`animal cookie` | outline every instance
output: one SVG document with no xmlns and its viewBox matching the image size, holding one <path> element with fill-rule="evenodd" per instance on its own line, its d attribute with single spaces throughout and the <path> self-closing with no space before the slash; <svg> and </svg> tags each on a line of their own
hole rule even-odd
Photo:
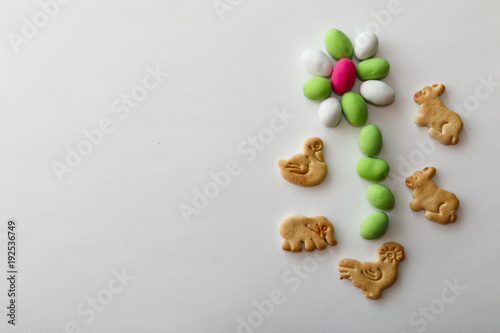
<svg viewBox="0 0 500 333">
<path fill-rule="evenodd" d="M 459 135 L 463 127 L 463 123 L 459 115 L 445 106 L 444 105 L 439 97 L 445 91 L 445 86 L 442 84 L 434 84 L 431 86 L 427 86 L 415 93 L 414 100 L 420 105 L 419 110 L 419 115 L 415 116 L 415 121 L 418 126 L 428 126 L 430 135 L 443 144 L 447 145 L 459 143 Z"/>
<path fill-rule="evenodd" d="M 304 243 L 304 247 L 306 251 L 312 251 L 317 248 L 321 250 L 327 247 L 327 243 L 334 246 L 338 243 L 334 237 L 334 229 L 331 223 L 323 216 L 308 217 L 297 215 L 293 215 L 286 218 L 280 225 L 279 230 L 281 235 L 284 239 L 282 245 L 283 250 L 288 251 L 298 252 L 302 251 L 302 243 Z"/>
<path fill-rule="evenodd" d="M 434 167 L 426 167 L 421 171 L 417 171 L 411 176 L 406 179 L 406 185 L 413 190 L 413 196 L 414 200 L 410 203 L 410 206 L 413 211 L 426 210 L 425 216 L 431 220 L 441 224 L 448 224 L 456 221 L 457 217 L 457 210 L 459 203 L 458 198 L 452 193 L 439 188 L 431 179 L 437 171 Z"/>
<path fill-rule="evenodd" d="M 377 261 L 373 262 L 361 262 L 351 259 L 343 259 L 339 261 L 339 270 L 341 278 L 348 278 L 356 287 L 360 288 L 367 298 L 376 299 L 380 298 L 382 290 L 387 288 L 394 284 L 397 278 L 398 272 L 398 265 L 404 258 L 404 249 L 400 244 L 393 242 L 388 242 L 379 247 L 377 251 Z"/>
<path fill-rule="evenodd" d="M 322 140 L 316 137 L 312 137 L 307 139 L 304 143 L 303 150 L 305 152 L 294 155 L 287 160 L 280 160 L 278 164 L 282 176 L 290 182 L 302 186 L 315 186 L 323 181 L 327 172 L 327 166 L 323 158 L 322 147 L 323 149 L 323 144 Z"/>
</svg>

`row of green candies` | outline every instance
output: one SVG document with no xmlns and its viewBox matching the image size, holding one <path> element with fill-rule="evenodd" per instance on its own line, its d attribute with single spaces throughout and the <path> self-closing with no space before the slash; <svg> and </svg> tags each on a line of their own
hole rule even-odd
<svg viewBox="0 0 500 333">
<path fill-rule="evenodd" d="M 315 76 L 306 81 L 303 86 L 303 93 L 309 99 L 322 102 L 319 109 L 319 119 L 325 126 L 334 127 L 340 123 L 342 111 L 348 122 L 355 126 L 363 126 L 367 120 L 368 112 L 365 100 L 375 105 L 386 105 L 391 103 L 395 96 L 394 90 L 387 84 L 379 80 L 388 74 L 390 67 L 389 63 L 384 58 L 373 58 L 378 50 L 378 37 L 371 32 L 365 32 L 358 35 L 355 41 L 354 48 L 349 38 L 341 31 L 337 29 L 329 29 L 325 35 L 325 46 L 332 58 L 338 60 L 334 66 L 330 58 L 320 50 L 308 49 L 302 54 L 304 67 Z M 350 90 L 354 84 L 357 75 L 361 79 L 366 81 L 362 83 L 359 93 Z M 343 96 L 340 103 L 335 97 L 331 97 L 332 91 Z M 357 66 L 351 60 L 353 54 L 361 61 Z"/>
<path fill-rule="evenodd" d="M 359 160 L 356 167 L 359 176 L 366 180 L 376 182 L 383 180 L 389 173 L 389 164 L 384 160 L 375 156 L 379 154 L 382 148 L 383 140 L 382 134 L 377 125 L 370 124 L 363 127 L 359 134 L 358 141 L 359 148 L 366 156 Z M 388 215 L 380 210 L 369 215 L 362 223 L 360 227 L 360 234 L 365 239 L 372 240 L 380 237 L 388 230 L 389 222 Z M 376 208 L 382 210 L 391 210 L 395 204 L 395 199 L 393 193 L 384 185 L 377 183 L 369 186 L 366 191 L 366 195 L 370 203 Z"/>
</svg>

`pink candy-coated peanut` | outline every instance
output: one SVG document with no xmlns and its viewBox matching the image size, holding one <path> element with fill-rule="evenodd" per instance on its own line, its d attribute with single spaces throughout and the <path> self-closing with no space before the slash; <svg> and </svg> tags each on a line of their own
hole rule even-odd
<svg viewBox="0 0 500 333">
<path fill-rule="evenodd" d="M 346 58 L 341 58 L 335 65 L 332 73 L 331 80 L 332 86 L 335 92 L 341 94 L 351 89 L 355 82 L 356 78 L 356 67 L 354 63 L 350 59 Z"/>
</svg>

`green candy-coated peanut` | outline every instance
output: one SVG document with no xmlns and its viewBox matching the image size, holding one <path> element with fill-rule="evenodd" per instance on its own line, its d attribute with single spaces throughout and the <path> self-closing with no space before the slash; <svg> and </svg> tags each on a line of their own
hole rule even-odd
<svg viewBox="0 0 500 333">
<path fill-rule="evenodd" d="M 387 60 L 382 58 L 372 58 L 360 62 L 356 67 L 357 73 L 359 77 L 364 80 L 374 80 L 382 78 L 386 76 L 389 72 L 390 66 Z"/>
<path fill-rule="evenodd" d="M 389 171 L 389 167 L 388 163 L 384 160 L 380 158 L 372 157 L 364 157 L 359 160 L 357 164 L 356 169 L 360 177 L 366 180 L 371 181 L 379 181 L 385 178 Z"/>
<path fill-rule="evenodd" d="M 383 210 L 389 210 L 393 208 L 395 204 L 395 198 L 393 194 L 390 189 L 385 186 L 381 184 L 371 184 L 366 190 L 366 196 L 369 201 L 375 208 Z"/>
<path fill-rule="evenodd" d="M 330 81 L 324 77 L 317 76 L 319 77 L 313 77 L 309 79 L 304 83 L 303 88 L 303 92 L 306 97 L 312 100 L 318 101 L 323 100 L 331 95 L 332 90 L 332 86 Z"/>
<path fill-rule="evenodd" d="M 384 212 L 378 211 L 369 215 L 362 223 L 360 227 L 360 234 L 364 239 L 371 240 L 381 237 L 385 233 L 388 228 L 389 222 L 388 216 Z"/>
<path fill-rule="evenodd" d="M 330 29 L 325 33 L 324 40 L 325 46 L 330 55 L 334 58 L 338 60 L 342 58 L 347 58 L 351 59 L 353 55 L 353 47 L 352 43 L 348 37 L 341 31 L 337 29 Z"/>
<path fill-rule="evenodd" d="M 359 134 L 358 139 L 358 144 L 361 151 L 366 155 L 371 157 L 379 154 L 382 148 L 383 141 L 382 134 L 380 130 L 377 126 L 373 124 L 369 124 L 362 128 Z"/>
<path fill-rule="evenodd" d="M 350 91 L 342 94 L 341 104 L 344 115 L 350 124 L 354 126 L 362 126 L 366 122 L 368 115 L 368 111 L 366 103 L 360 94 Z"/>
</svg>

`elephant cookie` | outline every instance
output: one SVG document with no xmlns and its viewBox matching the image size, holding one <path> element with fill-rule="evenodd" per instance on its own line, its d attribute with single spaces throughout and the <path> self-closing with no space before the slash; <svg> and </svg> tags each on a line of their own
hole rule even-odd
<svg viewBox="0 0 500 333">
<path fill-rule="evenodd" d="M 367 298 L 376 299 L 380 298 L 382 290 L 392 286 L 396 280 L 398 275 L 398 265 L 404 258 L 404 249 L 400 244 L 393 242 L 388 242 L 379 247 L 377 251 L 377 261 L 373 262 L 361 262 L 351 259 L 341 259 L 338 264 L 338 269 L 340 273 L 341 279 L 345 278 L 350 279 L 354 286 L 360 288 Z"/>
<path fill-rule="evenodd" d="M 303 153 L 301 153 L 294 155 L 287 160 L 280 160 L 278 164 L 282 176 L 290 182 L 302 186 L 314 186 L 322 182 L 326 176 L 327 170 L 327 166 L 324 160 L 322 151 L 323 143 L 321 139 L 316 137 L 311 137 L 304 142 L 303 149 Z"/>
<path fill-rule="evenodd" d="M 334 229 L 332 224 L 323 216 L 308 217 L 297 215 L 293 215 L 286 218 L 280 225 L 279 230 L 281 235 L 284 239 L 282 245 L 283 250 L 287 251 L 298 252 L 302 251 L 302 243 L 304 243 L 304 247 L 306 251 L 312 251 L 316 249 L 323 249 L 327 247 L 327 243 L 334 246 L 338 243 L 334 237 Z"/>
<path fill-rule="evenodd" d="M 410 204 L 412 211 L 426 210 L 425 216 L 431 220 L 441 224 L 448 224 L 456 221 L 457 217 L 457 210 L 459 203 L 458 198 L 452 193 L 439 188 L 431 179 L 437 171 L 434 167 L 426 167 L 421 171 L 417 171 L 411 176 L 406 179 L 406 185 L 413 190 L 413 195 L 414 199 Z"/>
<path fill-rule="evenodd" d="M 453 145 L 458 143 L 459 139 L 459 135 L 463 127 L 463 123 L 460 116 L 458 114 L 444 106 L 439 96 L 444 92 L 445 88 L 444 84 L 434 84 L 431 86 L 427 86 L 414 94 L 414 100 L 420 105 L 419 110 L 419 114 L 415 118 L 415 123 L 419 126 L 429 126 L 429 134 L 444 145 Z"/>
</svg>

